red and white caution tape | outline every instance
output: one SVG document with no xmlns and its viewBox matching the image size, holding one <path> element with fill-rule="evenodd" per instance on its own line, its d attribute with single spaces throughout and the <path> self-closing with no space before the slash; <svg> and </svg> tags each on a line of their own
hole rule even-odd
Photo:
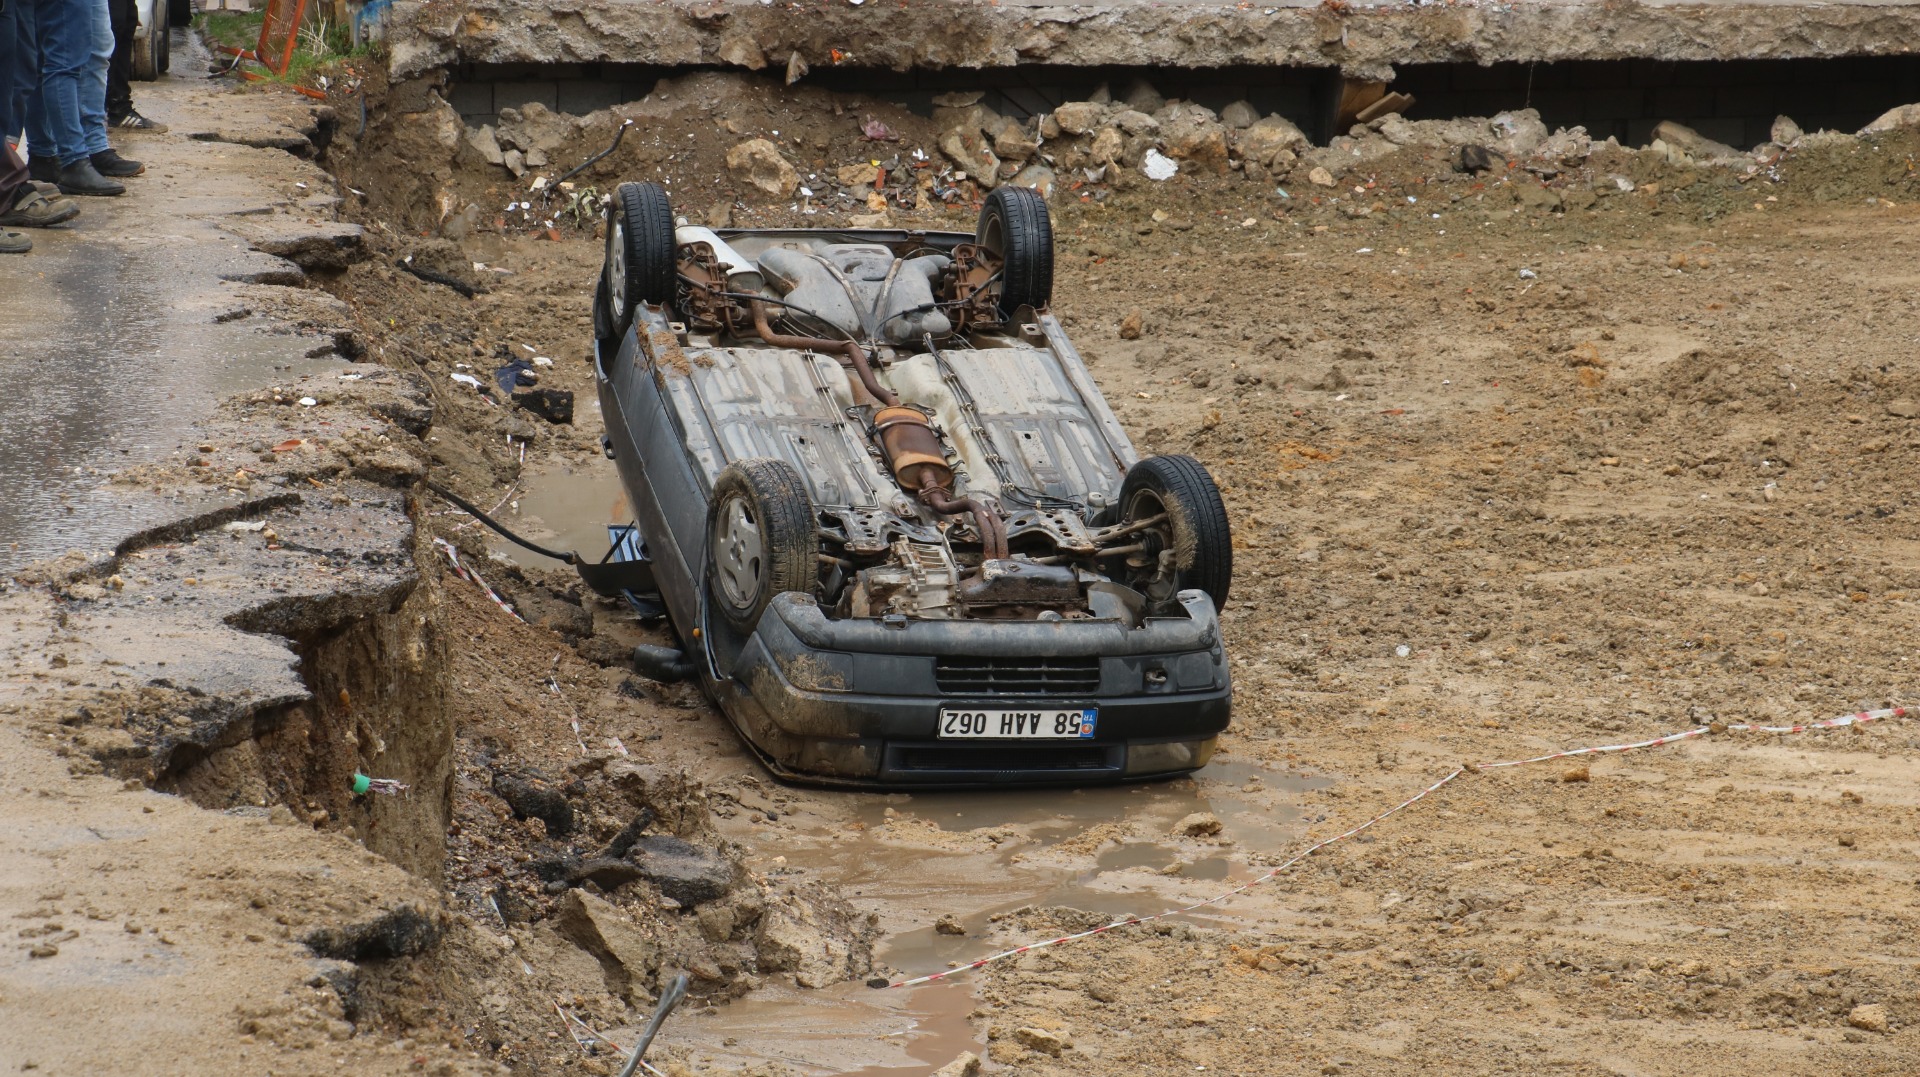
<svg viewBox="0 0 1920 1077">
<path fill-rule="evenodd" d="M 450 543 L 443 539 L 435 538 L 433 543 L 442 550 L 450 563 L 453 572 L 459 577 L 474 583 L 498 606 L 516 620 L 525 623 L 523 618 L 493 589 L 480 576 L 476 570 L 467 567 L 461 562 L 457 549 Z"/>
<path fill-rule="evenodd" d="M 564 652 L 555 655 L 545 682 L 550 691 L 567 707 L 570 713 L 570 726 L 583 755 L 591 754 L 584 741 L 579 715 L 577 710 L 562 692 L 557 680 L 557 670 Z"/>
<path fill-rule="evenodd" d="M 1581 748 L 1523 759 L 1462 765 L 1419 792 L 1349 830 L 1314 843 L 1282 863 L 1238 887 L 1194 904 L 1147 916 L 1126 918 L 1093 929 L 1016 947 L 945 971 L 884 984 L 886 988 L 909 987 L 950 978 L 1022 954 L 1092 937 L 1126 926 L 1148 923 L 1217 905 L 1275 878 L 1326 847 L 1354 837 L 1433 794 L 1470 771 L 1485 771 L 1596 754 L 1615 754 L 1667 745 L 1709 734 L 1732 733 L 1789 734 L 1864 725 L 1886 719 L 1908 717 L 1907 710 L 1898 707 L 1857 713 L 1815 722 L 1786 726 L 1770 726 L 1744 723 L 1708 725 L 1639 742 Z"/>
</svg>

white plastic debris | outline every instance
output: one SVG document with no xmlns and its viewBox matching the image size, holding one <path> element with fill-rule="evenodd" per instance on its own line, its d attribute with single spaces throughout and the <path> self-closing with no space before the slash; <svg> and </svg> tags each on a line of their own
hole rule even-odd
<svg viewBox="0 0 1920 1077">
<path fill-rule="evenodd" d="M 1410 656 L 1411 652 L 1411 647 L 1405 644 L 1400 644 L 1395 649 L 1395 653 L 1397 657 L 1406 658 Z"/>
<path fill-rule="evenodd" d="M 266 526 L 265 521 L 233 521 L 224 525 L 223 530 L 234 533 L 247 532 L 261 532 Z"/>
<path fill-rule="evenodd" d="M 1160 153 L 1157 149 L 1149 148 L 1141 165 L 1141 170 L 1146 177 L 1155 181 L 1165 181 L 1179 172 L 1178 163 Z"/>
<path fill-rule="evenodd" d="M 1523 267 L 1518 272 L 1519 278 L 1523 280 L 1533 280 L 1538 278 L 1538 273 L 1530 268 Z"/>
<path fill-rule="evenodd" d="M 537 367 L 549 367 L 553 365 L 553 361 L 550 357 L 540 356 L 534 356 L 531 361 Z"/>
<path fill-rule="evenodd" d="M 476 389 L 481 388 L 481 381 L 472 375 L 457 373 L 450 374 L 450 378 L 456 382 L 462 384 L 467 385 Z"/>
<path fill-rule="evenodd" d="M 308 407 L 316 406 L 318 402 L 314 397 L 303 397 L 298 401 L 301 406 Z"/>
</svg>

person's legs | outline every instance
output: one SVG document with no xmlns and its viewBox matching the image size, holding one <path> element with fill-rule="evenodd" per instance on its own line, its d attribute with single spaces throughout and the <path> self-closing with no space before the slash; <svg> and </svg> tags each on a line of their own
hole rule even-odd
<svg viewBox="0 0 1920 1077">
<path fill-rule="evenodd" d="M 81 94 L 82 145 L 88 156 L 108 149 L 106 110 L 108 74 L 115 52 L 115 39 L 107 0 L 83 0 L 81 5 L 90 37 L 86 68 L 80 84 Z"/>
<path fill-rule="evenodd" d="M 110 22 L 115 44 L 107 74 L 105 109 L 108 126 L 115 126 L 133 111 L 131 84 L 132 56 L 138 20 L 135 0 L 108 0 Z"/>
<path fill-rule="evenodd" d="M 27 167 L 4 138 L 0 136 L 0 207 L 12 207 L 22 188 L 26 187 L 28 175 Z M 25 253 L 32 249 L 32 241 L 23 234 L 0 229 L 0 253 Z"/>
<path fill-rule="evenodd" d="M 21 190 L 27 187 L 28 171 L 26 164 L 4 140 L 0 138 L 0 211 L 11 209 L 18 198 Z"/>
<path fill-rule="evenodd" d="M 48 142 L 57 149 L 57 181 L 62 191 L 69 194 L 116 195 L 124 193 L 124 186 L 100 175 L 91 160 L 92 153 L 106 149 L 104 114 L 104 62 L 111 52 L 111 32 L 106 19 L 105 0 L 26 0 L 36 5 L 40 38 L 41 78 L 40 82 L 41 126 Z M 29 125 L 29 143 L 38 158 L 42 130 Z M 99 49 L 95 29 L 105 30 L 106 48 Z M 97 125 L 91 133 L 84 118 L 90 115 Z M 98 96 L 94 96 L 93 74 L 98 73 Z"/>
<path fill-rule="evenodd" d="M 18 25 L 18 0 L 0 4 L 0 142 L 18 139 L 24 124 L 15 105 L 15 87 L 20 69 L 19 46 L 21 35 Z"/>
<path fill-rule="evenodd" d="M 47 88 L 52 54 L 67 54 L 72 34 L 70 20 L 62 20 L 64 0 L 9 0 L 9 6 L 18 6 L 25 43 L 21 78 L 26 82 L 24 97 L 18 99 L 35 178 L 42 178 L 41 170 L 57 170 L 60 158 L 68 151 L 66 143 L 69 139 L 78 153 L 78 114 L 75 110 L 71 131 L 50 112 Z"/>
</svg>

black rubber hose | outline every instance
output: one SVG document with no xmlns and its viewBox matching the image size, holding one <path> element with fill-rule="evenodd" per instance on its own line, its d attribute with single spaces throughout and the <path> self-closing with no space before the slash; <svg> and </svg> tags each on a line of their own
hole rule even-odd
<svg viewBox="0 0 1920 1077">
<path fill-rule="evenodd" d="M 433 492 L 469 514 L 484 525 L 516 544 L 535 553 L 573 565 L 585 563 L 574 553 L 560 553 L 538 545 L 514 533 L 469 502 L 435 482 L 427 481 L 425 485 Z"/>
</svg>

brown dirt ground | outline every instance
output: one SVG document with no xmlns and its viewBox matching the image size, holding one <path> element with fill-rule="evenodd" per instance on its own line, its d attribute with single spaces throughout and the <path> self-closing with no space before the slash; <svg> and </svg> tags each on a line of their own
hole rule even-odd
<svg viewBox="0 0 1920 1077">
<path fill-rule="evenodd" d="M 1239 697 L 1220 761 L 1331 776 L 1330 786 L 1267 799 L 1303 808 L 1296 838 L 1345 830 L 1459 764 L 1645 737 L 1709 722 L 1810 720 L 1905 697 L 1920 584 L 1911 478 L 1920 449 L 1913 259 L 1920 231 L 1906 160 L 1912 138 L 1783 165 L 1782 182 L 1757 189 L 1712 171 L 1675 173 L 1623 151 L 1578 182 L 1628 173 L 1642 188 L 1564 214 L 1516 208 L 1509 186 L 1409 153 L 1339 187 L 1362 186 L 1367 216 L 1223 179 L 1130 182 L 1103 202 L 1057 199 L 1058 309 L 1142 449 L 1197 454 L 1221 481 L 1237 531 L 1237 578 L 1226 622 Z M 1858 733 L 1707 739 L 1640 754 L 1470 776 L 1373 832 L 1236 901 L 1204 924 L 1135 928 L 995 966 L 975 1015 L 992 1062 L 1019 1073 L 1911 1073 L 1920 1000 L 1913 725 L 1893 722 Z M 424 367 L 440 388 L 439 464 L 457 486 L 488 505 L 513 491 L 524 467 L 504 434 L 532 441 L 526 465 L 597 466 L 586 316 L 599 242 L 579 229 L 470 237 L 471 259 L 513 271 L 472 301 L 390 267 L 414 243 L 397 220 L 384 253 L 336 282 L 383 362 Z M 581 756 L 566 720 L 577 712 L 595 753 L 612 737 L 768 809 L 748 856 L 763 863 L 815 818 L 837 827 L 854 813 L 846 797 L 770 786 L 702 702 L 582 660 L 551 627 L 520 627 L 453 580 L 465 738 L 558 767 Z M 457 361 L 483 369 L 524 342 L 557 361 L 543 382 L 581 394 L 576 426 L 556 429 L 493 406 L 447 379 Z M 966 954 L 1091 923 L 1073 909 L 1036 908 L 1004 918 Z M 678 114 L 620 167 L 634 179 L 675 164 L 667 149 L 712 121 Z M 557 1059 L 551 1023 L 530 1011 L 500 1037 Z M 739 204 L 737 223 L 832 223 L 842 218 Z M 500 846 L 452 845 L 453 857 L 508 862 L 525 845 L 493 830 Z M 1298 847 L 1236 848 L 1240 879 Z M 900 218 L 930 227 L 971 227 L 965 205 Z M 707 154 L 680 186 L 725 182 Z M 867 102 L 817 123 L 853 126 Z M 1122 340 L 1117 327 L 1137 311 L 1145 332 Z M 473 192 L 496 182 L 494 170 L 460 179 Z M 456 890 L 480 868 L 449 866 Z M 463 966 L 483 980 L 494 955 Z M 565 698 L 539 685 L 555 669 Z"/>
</svg>

